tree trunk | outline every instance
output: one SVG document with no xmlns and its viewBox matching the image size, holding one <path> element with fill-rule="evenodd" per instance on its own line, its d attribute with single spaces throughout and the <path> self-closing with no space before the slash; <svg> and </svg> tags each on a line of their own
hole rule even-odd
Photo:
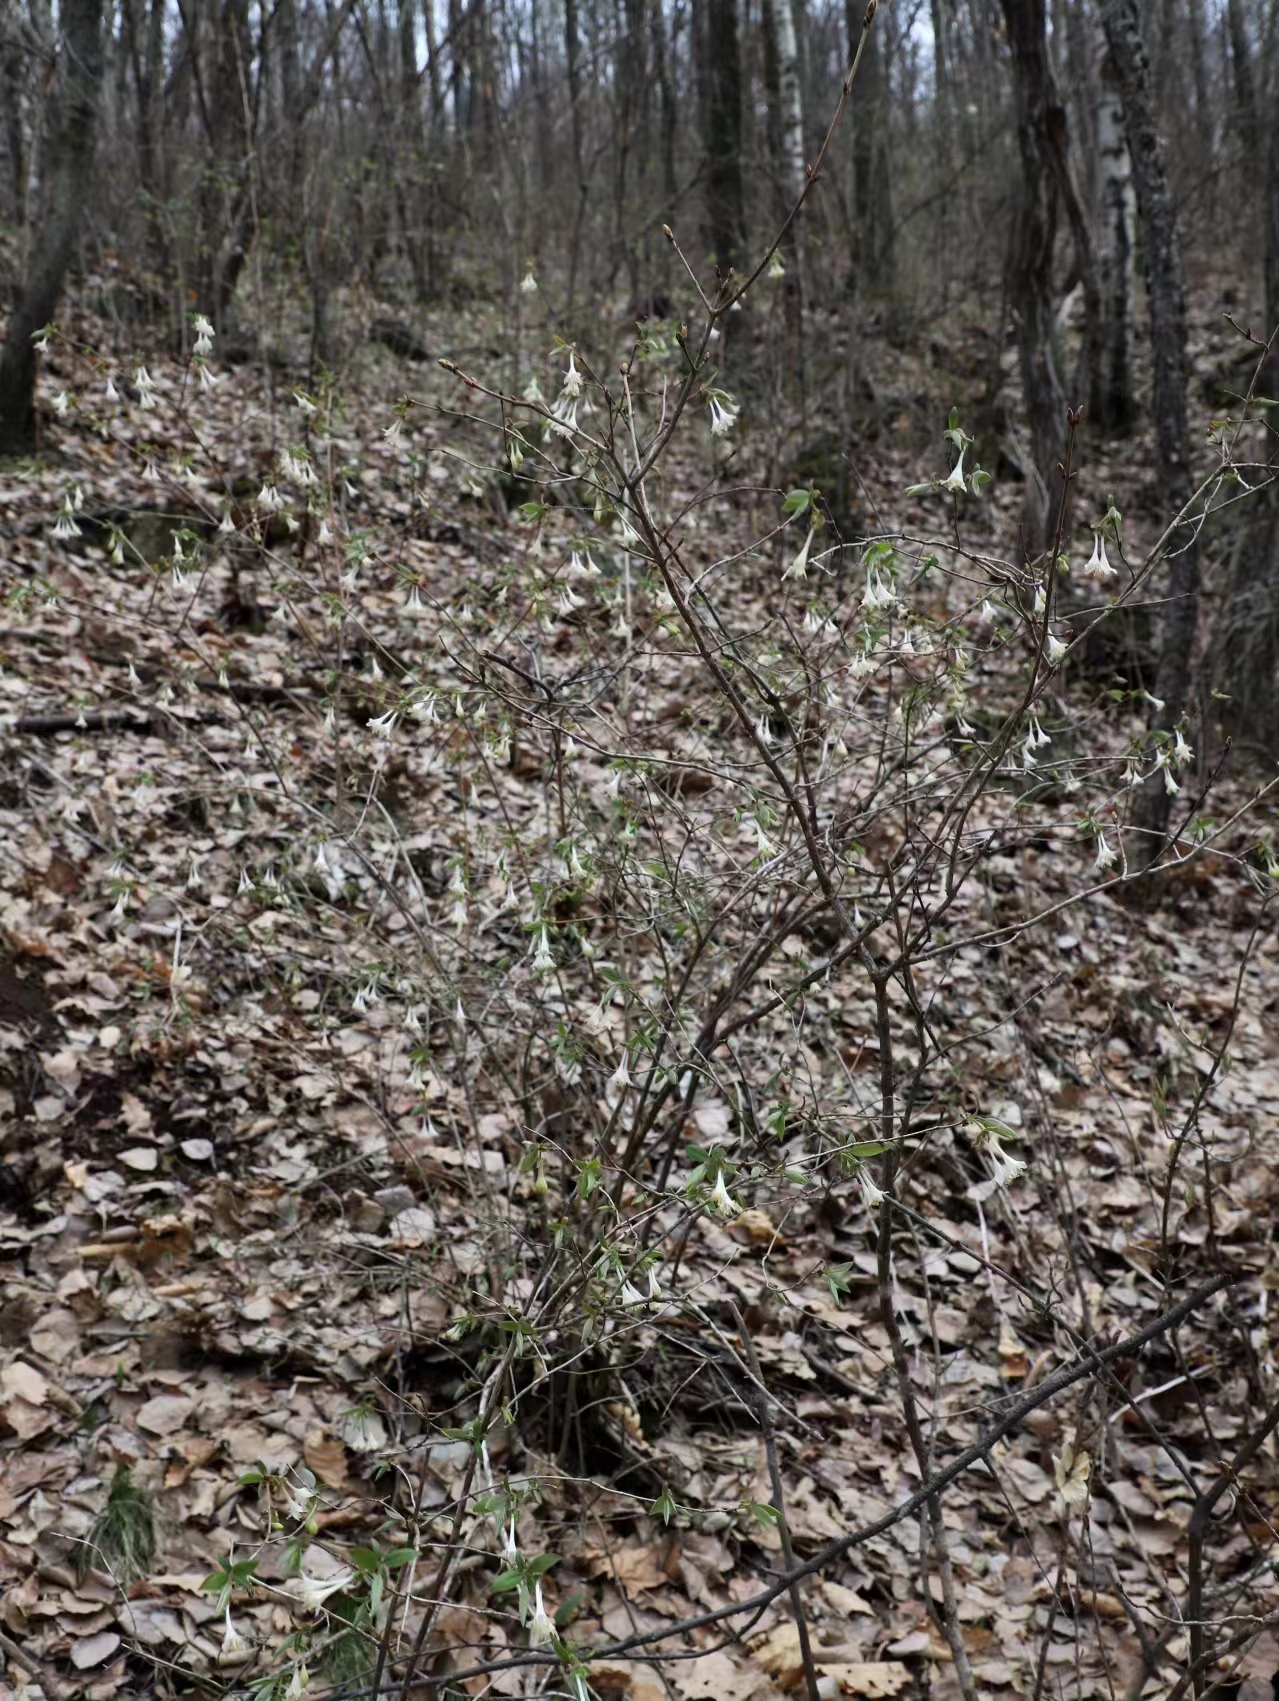
<svg viewBox="0 0 1279 1701">
<path fill-rule="evenodd" d="M 1137 0 L 1111 0 L 1103 15 L 1103 25 L 1122 102 L 1146 253 L 1146 277 L 1153 366 L 1153 405 L 1163 500 L 1171 514 L 1183 508 L 1192 492 L 1186 413 L 1185 349 L 1186 325 L 1184 283 L 1175 205 L 1168 184 L 1163 141 L 1154 119 L 1148 56 L 1141 32 Z M 1167 732 L 1177 727 L 1189 703 L 1198 615 L 1200 572 L 1196 531 L 1190 526 L 1173 538 L 1155 692 L 1162 703 L 1155 722 L 1156 730 Z M 1135 865 L 1148 868 L 1159 857 L 1166 841 L 1171 801 L 1160 772 L 1143 786 L 1134 803 L 1133 824 L 1137 831 Z"/>
<path fill-rule="evenodd" d="M 1095 384 L 1089 398 L 1090 417 L 1102 429 L 1118 433 L 1129 429 L 1135 414 L 1131 356 L 1135 314 L 1135 231 L 1136 205 L 1130 158 L 1123 126 L 1123 108 L 1113 66 L 1107 56 L 1103 64 L 1097 104 L 1099 212 L 1098 272 L 1102 311 L 1102 330 Z"/>
<path fill-rule="evenodd" d="M 1055 96 L 1047 58 L 1045 0 L 1001 0 L 1011 50 L 1022 174 L 1022 195 L 1015 222 L 1009 266 L 1008 293 L 1017 328 L 1020 368 L 1032 446 L 1023 507 L 1023 547 L 1030 558 L 1042 554 L 1049 544 L 1056 487 L 1055 471 L 1065 433 L 1065 403 L 1053 347 L 1053 281 L 1060 185 L 1055 159 L 1054 129 L 1064 129 L 1065 120 Z"/>
<path fill-rule="evenodd" d="M 35 406 L 36 355 L 32 335 L 53 318 L 82 223 L 93 154 L 96 108 L 103 67 L 102 36 L 103 0 L 65 0 L 59 21 L 61 40 L 58 73 L 48 98 L 58 104 L 49 130 L 40 216 L 32 233 L 22 291 L 9 320 L 6 341 L 0 353 L 0 455 L 29 454 L 38 448 Z"/>
<path fill-rule="evenodd" d="M 889 145 L 886 59 L 881 39 L 882 27 L 869 30 L 849 111 L 852 130 L 853 214 L 853 275 L 859 288 L 877 297 L 893 297 L 895 261 Z M 864 0 L 845 0 L 845 24 L 850 62 L 862 37 L 866 8 Z"/>
<path fill-rule="evenodd" d="M 744 238 L 744 199 L 741 163 L 742 81 L 738 28 L 737 0 L 702 0 L 703 20 L 700 44 L 703 54 L 703 144 L 706 161 L 706 215 L 708 240 L 714 262 L 723 276 L 741 261 Z"/>
</svg>

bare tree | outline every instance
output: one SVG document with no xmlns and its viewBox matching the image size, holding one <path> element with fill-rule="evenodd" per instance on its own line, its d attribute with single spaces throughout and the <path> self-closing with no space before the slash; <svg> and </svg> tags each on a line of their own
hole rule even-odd
<svg viewBox="0 0 1279 1701">
<path fill-rule="evenodd" d="M 37 449 L 37 425 L 35 409 L 36 355 L 32 337 L 54 316 L 82 223 L 88 175 L 92 164 L 97 103 L 102 76 L 102 0 L 63 0 L 58 22 L 59 38 L 57 73 L 48 91 L 45 119 L 47 138 L 37 217 L 29 235 L 29 253 L 22 288 L 8 324 L 6 341 L 0 353 L 0 454 L 27 454 Z"/>
</svg>

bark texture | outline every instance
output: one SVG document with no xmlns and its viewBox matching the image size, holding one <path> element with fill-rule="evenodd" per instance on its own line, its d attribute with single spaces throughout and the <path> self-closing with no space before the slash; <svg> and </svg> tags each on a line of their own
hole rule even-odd
<svg viewBox="0 0 1279 1701">
<path fill-rule="evenodd" d="M 1103 15 L 1103 26 L 1122 103 L 1146 253 L 1146 278 L 1153 367 L 1152 400 L 1164 507 L 1174 513 L 1189 500 L 1192 490 L 1186 411 L 1186 316 L 1184 280 L 1175 204 L 1169 187 L 1163 142 L 1154 117 L 1149 62 L 1136 0 L 1112 0 Z M 1166 732 L 1178 726 L 1189 704 L 1198 620 L 1200 569 L 1197 535 L 1187 526 L 1172 537 L 1155 693 L 1162 703 L 1155 725 Z M 1172 800 L 1159 773 L 1139 791 L 1134 808 L 1134 861 L 1147 867 L 1158 858 L 1166 841 Z"/>
<path fill-rule="evenodd" d="M 95 119 L 103 66 L 102 39 L 103 0 L 64 0 L 59 22 L 60 35 L 57 73 L 47 99 L 56 104 L 50 115 L 43 187 L 30 243 L 26 275 L 8 325 L 6 341 L 0 353 L 0 455 L 30 454 L 38 448 L 34 397 L 37 365 L 32 336 L 54 317 L 83 216 L 93 156 Z"/>
</svg>

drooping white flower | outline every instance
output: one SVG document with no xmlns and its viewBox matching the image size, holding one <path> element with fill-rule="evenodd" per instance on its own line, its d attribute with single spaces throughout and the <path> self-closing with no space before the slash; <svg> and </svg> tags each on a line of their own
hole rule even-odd
<svg viewBox="0 0 1279 1701">
<path fill-rule="evenodd" d="M 1058 665 L 1066 655 L 1068 648 L 1067 644 L 1055 635 L 1049 634 L 1047 641 L 1047 655 L 1049 663 L 1054 666 Z"/>
<path fill-rule="evenodd" d="M 1093 551 L 1082 570 L 1082 576 L 1102 582 L 1118 577 L 1117 570 L 1110 563 L 1107 556 L 1104 540 L 1100 532 L 1095 532 Z"/>
<path fill-rule="evenodd" d="M 621 1287 L 620 1294 L 621 1303 L 627 1307 L 643 1306 L 646 1302 L 645 1296 L 629 1281 L 624 1281 Z"/>
<path fill-rule="evenodd" d="M 942 481 L 941 488 L 959 495 L 964 495 L 968 493 L 963 470 L 964 452 L 962 449 L 957 462 L 946 480 Z"/>
<path fill-rule="evenodd" d="M 71 512 L 64 508 L 60 513 L 52 529 L 52 538 L 59 540 L 63 540 L 81 536 L 81 529 Z"/>
<path fill-rule="evenodd" d="M 1189 745 L 1180 729 L 1177 729 L 1175 736 L 1172 755 L 1172 759 L 1176 766 L 1183 767 L 1192 762 L 1194 754 L 1193 748 Z"/>
<path fill-rule="evenodd" d="M 509 1524 L 504 1533 L 502 1556 L 505 1564 L 509 1567 L 515 1566 L 518 1561 L 518 1553 L 516 1523 L 516 1513 L 513 1507 Z"/>
<path fill-rule="evenodd" d="M 221 1661 L 231 1661 L 243 1658 L 249 1651 L 249 1643 L 234 1625 L 231 1616 L 230 1606 L 228 1603 L 225 1615 L 225 1629 L 219 1657 Z"/>
<path fill-rule="evenodd" d="M 104 389 L 104 393 L 106 400 L 113 403 L 119 401 L 119 393 L 112 376 L 108 376 Z"/>
<path fill-rule="evenodd" d="M 207 356 L 213 352 L 214 328 L 208 318 L 202 314 L 197 314 L 194 318 L 193 324 L 196 335 L 193 352 L 197 356 L 202 357 Z"/>
<path fill-rule="evenodd" d="M 859 1168 L 857 1177 L 865 1206 L 869 1212 L 879 1208 L 888 1196 L 882 1189 L 877 1186 L 867 1169 L 863 1166 Z"/>
<path fill-rule="evenodd" d="M 217 377 L 207 364 L 201 363 L 199 367 L 199 382 L 201 390 L 208 391 L 214 389 L 218 381 Z"/>
<path fill-rule="evenodd" d="M 609 1081 L 608 1086 L 611 1094 L 619 1094 L 627 1090 L 634 1084 L 629 1069 L 629 1063 L 628 1052 L 623 1049 L 617 1066 Z"/>
<path fill-rule="evenodd" d="M 1113 866 L 1118 860 L 1116 851 L 1107 841 L 1103 832 L 1098 831 L 1094 866 L 1097 871 L 1103 872 Z"/>
<path fill-rule="evenodd" d="M 310 1693 L 309 1671 L 305 1662 L 300 1662 L 294 1668 L 287 1686 L 284 1692 L 285 1701 L 299 1701 Z"/>
<path fill-rule="evenodd" d="M 536 932 L 533 954 L 533 971 L 538 974 L 546 974 L 552 972 L 555 966 L 554 958 L 550 950 L 547 929 L 544 925 Z"/>
<path fill-rule="evenodd" d="M 867 568 L 866 586 L 863 598 L 863 608 L 872 613 L 885 611 L 895 606 L 896 596 L 890 584 L 886 584 L 875 568 Z"/>
<path fill-rule="evenodd" d="M 770 259 L 767 270 L 767 276 L 772 280 L 777 280 L 785 276 L 785 268 L 780 249 L 775 249 Z"/>
<path fill-rule="evenodd" d="M 712 436 L 719 437 L 726 435 L 734 426 L 740 414 L 740 409 L 727 399 L 723 404 L 714 396 L 710 400 L 711 422 L 710 428 Z"/>
<path fill-rule="evenodd" d="M 732 1198 L 726 1187 L 722 1170 L 718 1175 L 710 1196 L 710 1203 L 724 1218 L 733 1219 L 741 1215 L 742 1209 L 740 1203 Z"/>
<path fill-rule="evenodd" d="M 54 410 L 59 416 L 63 416 L 69 411 L 70 403 L 68 393 L 64 390 L 57 393 L 52 399 L 51 404 Z"/>
<path fill-rule="evenodd" d="M 366 723 L 369 729 L 373 731 L 379 739 L 389 739 L 393 731 L 397 718 L 397 711 L 393 709 L 388 711 L 381 716 L 369 718 Z"/>
<path fill-rule="evenodd" d="M 544 1605 L 541 1585 L 539 1581 L 535 1587 L 535 1602 L 534 1611 L 529 1627 L 529 1644 L 534 1647 L 553 1643 L 556 1637 L 555 1626 Z"/>
<path fill-rule="evenodd" d="M 570 350 L 567 370 L 563 382 L 561 393 L 562 398 L 569 400 L 575 400 L 581 396 L 583 384 L 582 377 L 575 365 L 574 351 Z"/>
<path fill-rule="evenodd" d="M 1182 788 L 1175 778 L 1171 766 L 1163 766 L 1165 790 L 1169 796 L 1175 796 L 1179 794 Z"/>
<path fill-rule="evenodd" d="M 1026 1173 L 1027 1165 L 1020 1160 L 1009 1157 L 1003 1150 L 999 1133 L 986 1125 L 973 1125 L 971 1136 L 976 1147 L 984 1152 L 991 1166 L 994 1183 L 999 1188 L 1004 1188 Z"/>
<path fill-rule="evenodd" d="M 662 1296 L 656 1273 L 656 1267 L 651 1267 L 648 1272 L 648 1302 L 655 1302 L 660 1300 Z"/>
<path fill-rule="evenodd" d="M 802 579 L 806 577 L 806 572 L 811 545 L 815 533 L 810 529 L 800 549 L 781 577 L 783 582 L 789 579 Z"/>
<path fill-rule="evenodd" d="M 527 270 L 519 285 L 521 294 L 532 295 L 538 293 L 538 285 L 532 270 Z"/>
</svg>

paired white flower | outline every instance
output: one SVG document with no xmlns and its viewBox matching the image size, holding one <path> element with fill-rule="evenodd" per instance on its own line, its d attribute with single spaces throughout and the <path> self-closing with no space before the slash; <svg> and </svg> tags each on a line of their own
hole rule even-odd
<svg viewBox="0 0 1279 1701">
<path fill-rule="evenodd" d="M 1099 872 L 1104 872 L 1116 864 L 1118 858 L 1116 850 L 1109 844 L 1103 832 L 1098 831 L 1097 836 L 1094 869 Z"/>
<path fill-rule="evenodd" d="M 550 950 L 547 927 L 541 926 L 535 936 L 533 955 L 533 971 L 540 975 L 553 972 L 555 965 L 554 958 Z"/>
<path fill-rule="evenodd" d="M 199 357 L 206 357 L 213 352 L 214 327 L 204 314 L 196 314 L 193 322 L 196 338 L 192 352 Z"/>
<path fill-rule="evenodd" d="M 1082 570 L 1082 576 L 1100 582 L 1105 582 L 1118 577 L 1117 569 L 1112 566 L 1108 559 L 1104 540 L 1100 532 L 1095 532 L 1093 551 Z"/>
<path fill-rule="evenodd" d="M 984 1152 L 991 1167 L 993 1180 L 997 1188 L 1004 1189 L 1027 1172 L 1027 1165 L 1022 1161 L 1011 1157 L 1003 1151 L 1000 1133 L 987 1125 L 970 1125 L 968 1131 L 975 1147 Z"/>
<path fill-rule="evenodd" d="M 380 716 L 369 718 L 366 723 L 369 729 L 373 731 L 378 738 L 385 740 L 390 738 L 394 730 L 397 718 L 397 710 L 390 710 Z"/>
<path fill-rule="evenodd" d="M 865 591 L 863 597 L 863 608 L 871 613 L 883 612 L 891 609 L 896 604 L 896 595 L 890 582 L 886 582 L 875 568 L 867 568 Z"/>
</svg>

